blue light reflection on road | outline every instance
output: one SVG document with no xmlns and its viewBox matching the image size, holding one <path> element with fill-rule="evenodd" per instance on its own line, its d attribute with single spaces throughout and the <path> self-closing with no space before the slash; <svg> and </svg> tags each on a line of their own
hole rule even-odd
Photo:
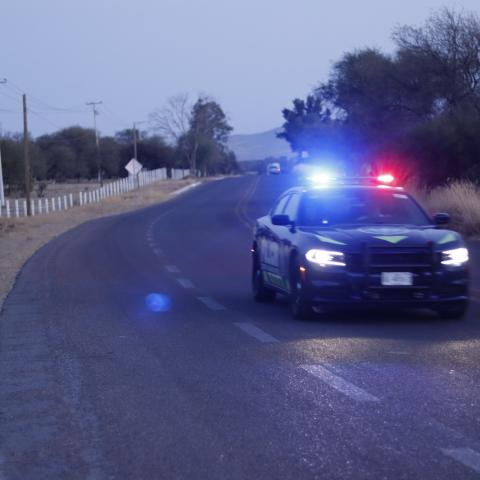
<svg viewBox="0 0 480 480">
<path fill-rule="evenodd" d="M 145 300 L 145 304 L 148 310 L 152 312 L 166 312 L 170 310 L 172 306 L 172 302 L 169 296 L 159 293 L 151 293 L 146 296 Z"/>
</svg>

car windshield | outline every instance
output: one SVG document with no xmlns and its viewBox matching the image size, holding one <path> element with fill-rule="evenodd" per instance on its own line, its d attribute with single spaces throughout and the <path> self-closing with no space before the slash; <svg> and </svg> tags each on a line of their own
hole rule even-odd
<svg viewBox="0 0 480 480">
<path fill-rule="evenodd" d="M 322 189 L 305 195 L 300 206 L 298 224 L 304 226 L 326 226 L 350 224 L 358 225 L 373 224 L 392 224 L 427 225 L 431 223 L 424 211 L 414 202 L 410 196 L 402 192 L 383 189 L 374 190 L 370 189 L 340 189 L 336 190 L 328 189 Z"/>
</svg>

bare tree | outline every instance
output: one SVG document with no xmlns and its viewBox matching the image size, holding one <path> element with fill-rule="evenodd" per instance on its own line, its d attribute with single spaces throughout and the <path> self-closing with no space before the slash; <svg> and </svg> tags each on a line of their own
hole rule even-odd
<svg viewBox="0 0 480 480">
<path fill-rule="evenodd" d="M 152 129 L 159 133 L 166 141 L 172 145 L 177 145 L 181 138 L 189 132 L 192 113 L 192 106 L 189 101 L 188 94 L 182 93 L 169 98 L 166 103 L 162 108 L 156 110 L 150 114 L 149 119 Z"/>
<path fill-rule="evenodd" d="M 423 68 L 428 70 L 431 77 L 436 79 L 437 90 L 448 106 L 456 108 L 460 104 L 470 103 L 480 112 L 480 18 L 474 13 L 466 13 L 443 7 L 439 12 L 433 14 L 421 28 L 406 26 L 398 28 L 394 33 L 393 37 L 401 51 L 407 51 L 423 59 Z"/>
</svg>

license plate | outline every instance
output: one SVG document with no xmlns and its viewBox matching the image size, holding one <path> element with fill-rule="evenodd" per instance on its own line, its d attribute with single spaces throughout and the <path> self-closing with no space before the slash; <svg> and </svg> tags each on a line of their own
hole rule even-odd
<svg viewBox="0 0 480 480">
<path fill-rule="evenodd" d="M 413 276 L 411 272 L 382 272 L 381 277 L 381 284 L 384 286 L 413 286 Z"/>
</svg>

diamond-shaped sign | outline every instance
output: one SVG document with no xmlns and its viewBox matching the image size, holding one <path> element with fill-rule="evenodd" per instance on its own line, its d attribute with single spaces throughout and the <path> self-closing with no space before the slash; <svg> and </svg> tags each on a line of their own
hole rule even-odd
<svg viewBox="0 0 480 480">
<path fill-rule="evenodd" d="M 132 158 L 127 164 L 124 168 L 132 175 L 136 175 L 141 171 L 143 167 L 141 163 L 139 163 L 136 159 Z"/>
</svg>

